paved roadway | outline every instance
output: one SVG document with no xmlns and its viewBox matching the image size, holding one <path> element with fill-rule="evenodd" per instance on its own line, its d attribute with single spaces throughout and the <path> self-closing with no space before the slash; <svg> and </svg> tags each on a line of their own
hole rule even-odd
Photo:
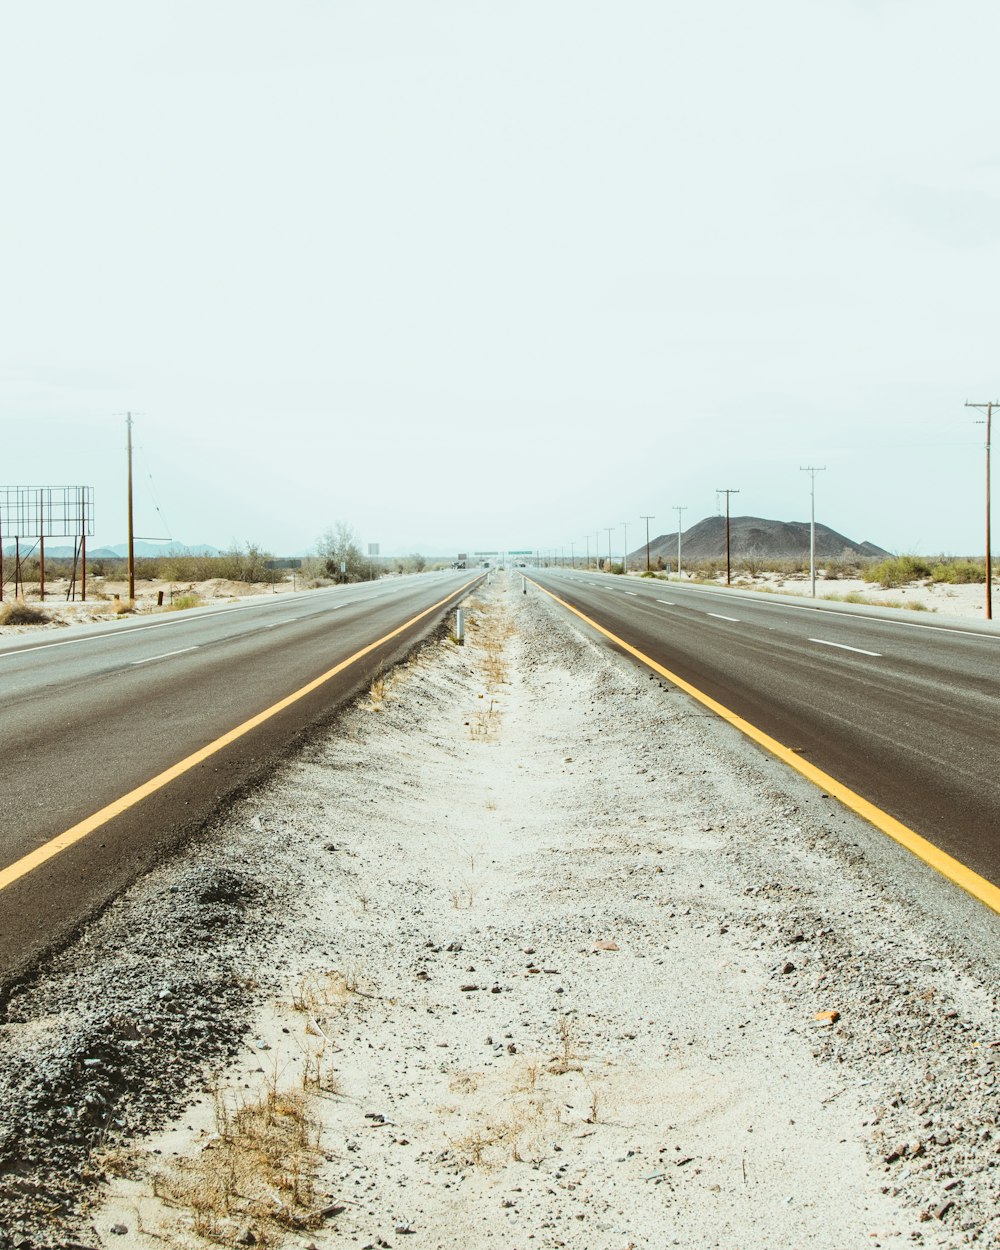
<svg viewBox="0 0 1000 1250">
<path fill-rule="evenodd" d="M 546 569 L 529 571 L 532 578 L 623 639 L 869 800 L 996 885 L 1000 885 L 1000 631 L 996 624 L 945 621 L 935 615 L 859 608 L 654 580 Z"/>
<path fill-rule="evenodd" d="M 298 689 L 439 602 L 440 606 L 303 698 L 0 891 L 0 982 L 8 979 L 123 888 L 285 754 L 296 737 L 324 720 L 415 640 L 433 629 L 476 575 L 448 571 L 275 597 L 243 605 L 203 609 L 33 635 L 7 636 L 0 645 L 0 871 Z"/>
</svg>

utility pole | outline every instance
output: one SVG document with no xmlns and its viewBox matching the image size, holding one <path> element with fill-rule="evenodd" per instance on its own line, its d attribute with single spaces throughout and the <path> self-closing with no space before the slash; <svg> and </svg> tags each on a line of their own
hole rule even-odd
<svg viewBox="0 0 1000 1250">
<path fill-rule="evenodd" d="M 132 435 L 133 418 L 130 411 L 126 414 L 127 432 L 127 461 L 128 465 L 127 484 L 128 497 L 127 502 L 128 544 L 128 566 L 129 602 L 134 601 L 135 595 L 134 538 L 133 507 Z"/>
<path fill-rule="evenodd" d="M 726 538 L 726 583 L 728 587 L 731 583 L 730 538 L 730 495 L 741 492 L 737 489 L 727 488 L 717 488 L 717 494 L 725 494 L 726 498 L 725 530 Z"/>
<path fill-rule="evenodd" d="M 608 536 L 608 549 L 609 553 L 608 558 L 608 571 L 611 572 L 612 560 L 612 545 L 611 538 L 614 527 L 606 527 Z"/>
<path fill-rule="evenodd" d="M 687 506 L 674 506 L 673 510 L 677 512 L 678 516 L 677 545 L 677 568 L 678 580 L 681 575 L 681 545 L 682 523 L 682 515 L 683 511 L 687 510 Z"/>
<path fill-rule="evenodd" d="M 650 572 L 649 532 L 649 520 L 656 518 L 653 516 L 640 515 L 640 519 L 644 520 L 646 524 L 646 571 Z"/>
<path fill-rule="evenodd" d="M 986 575 L 986 620 L 992 619 L 992 567 L 991 544 L 991 470 L 990 466 L 991 444 L 991 419 L 993 406 L 1000 406 L 1000 401 L 989 401 L 985 403 L 971 403 L 966 400 L 965 407 L 985 410 L 985 421 L 986 431 L 985 451 L 986 455 L 986 480 L 985 493 L 986 515 L 986 553 L 985 557 Z"/>
<path fill-rule="evenodd" d="M 624 548 L 623 555 L 623 573 L 627 574 L 628 569 L 627 562 L 627 521 L 622 521 L 624 535 L 623 544 Z"/>
<path fill-rule="evenodd" d="M 571 540 L 570 544 L 571 548 L 571 567 L 575 570 L 575 540 Z"/>
<path fill-rule="evenodd" d="M 826 466 L 800 466 L 800 471 L 810 472 L 811 478 L 811 486 L 810 490 L 811 498 L 810 545 L 810 569 L 811 597 L 816 598 L 815 534 L 815 476 L 817 472 L 826 471 Z"/>
<path fill-rule="evenodd" d="M 585 536 L 586 548 L 586 570 L 589 571 L 589 533 Z"/>
</svg>

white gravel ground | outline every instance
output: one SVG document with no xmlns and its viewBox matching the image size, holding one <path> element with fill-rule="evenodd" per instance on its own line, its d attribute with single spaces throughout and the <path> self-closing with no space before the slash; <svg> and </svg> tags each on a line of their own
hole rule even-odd
<svg viewBox="0 0 1000 1250">
<path fill-rule="evenodd" d="M 1000 1134 L 996 1122 L 1000 1019 L 996 995 L 998 921 L 688 700 L 601 645 L 540 594 L 520 595 L 500 575 L 471 608 L 468 646 L 436 641 L 223 821 L 202 843 L 140 883 L 35 980 L 12 994 L 0 1032 L 0 1245 L 204 1246 L 196 1226 L 228 1245 L 546 1248 L 613 1250 L 644 1247 L 809 1248 L 1000 1245 Z M 319 1131 L 277 1175 L 235 1153 L 234 1109 L 260 1100 Z"/>
</svg>

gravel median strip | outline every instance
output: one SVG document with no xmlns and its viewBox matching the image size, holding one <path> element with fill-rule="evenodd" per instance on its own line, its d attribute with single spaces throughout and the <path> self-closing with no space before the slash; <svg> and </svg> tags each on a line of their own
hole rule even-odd
<svg viewBox="0 0 1000 1250">
<path fill-rule="evenodd" d="M 995 1244 L 1000 1236 L 995 1078 L 1000 1044 L 993 955 L 971 950 L 970 931 L 995 952 L 996 922 L 880 845 L 875 834 L 696 706 L 596 641 L 546 599 L 498 576 L 467 607 L 467 646 L 434 641 L 390 673 L 260 791 L 240 802 L 199 845 L 142 881 L 6 1002 L 0 1057 L 0 1247 L 210 1245 L 500 1247 L 818 1247 Z"/>
</svg>

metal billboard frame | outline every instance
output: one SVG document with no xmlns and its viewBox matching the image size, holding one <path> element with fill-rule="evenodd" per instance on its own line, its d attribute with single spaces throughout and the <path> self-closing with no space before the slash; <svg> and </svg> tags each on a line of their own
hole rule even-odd
<svg viewBox="0 0 1000 1250">
<path fill-rule="evenodd" d="M 92 486 L 72 486 L 0 486 L 0 603 L 4 595 L 3 542 L 11 538 L 15 539 L 15 566 L 14 585 L 15 599 L 23 588 L 21 542 L 25 538 L 36 539 L 39 550 L 39 571 L 40 599 L 45 599 L 45 538 L 74 538 L 73 568 L 67 598 L 76 596 L 77 565 L 82 569 L 81 598 L 86 600 L 86 538 L 94 533 L 94 492 Z"/>
</svg>

